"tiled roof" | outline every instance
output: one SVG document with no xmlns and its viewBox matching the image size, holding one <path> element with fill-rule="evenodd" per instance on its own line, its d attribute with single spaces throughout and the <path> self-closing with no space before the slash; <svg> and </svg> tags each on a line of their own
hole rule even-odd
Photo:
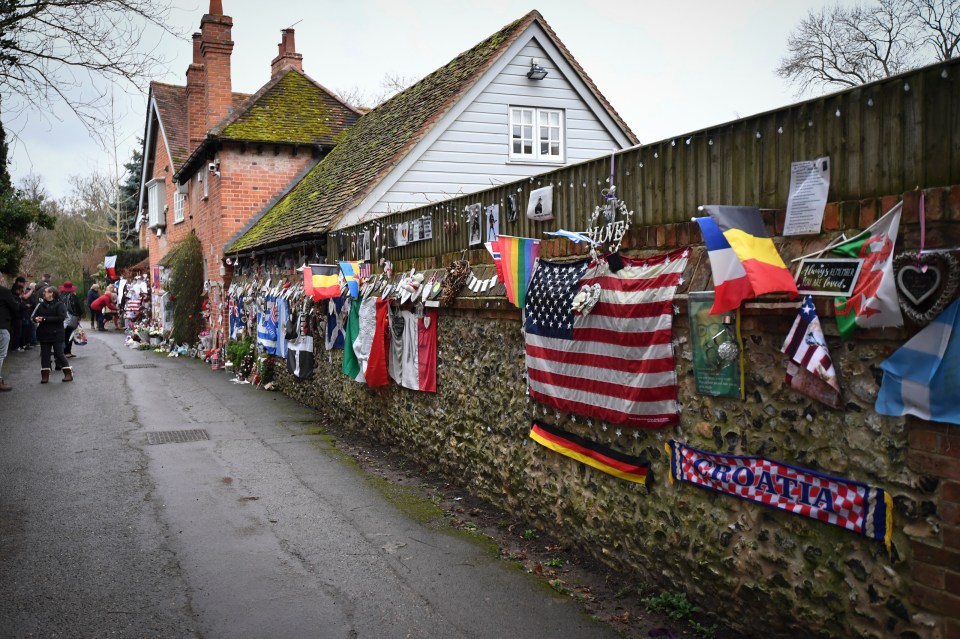
<svg viewBox="0 0 960 639">
<path fill-rule="evenodd" d="M 294 236 L 322 234 L 351 205 L 366 195 L 425 134 L 511 43 L 540 14 L 532 12 L 523 18 L 508 25 L 473 48 L 461 54 L 444 66 L 363 116 L 347 131 L 342 140 L 285 198 L 270 209 L 245 233 L 227 249 L 232 252 L 272 244 Z"/>
<path fill-rule="evenodd" d="M 249 228 L 240 232 L 225 250 L 236 252 L 282 243 L 296 237 L 316 236 L 327 232 L 338 219 L 370 193 L 376 186 L 482 76 L 507 48 L 535 21 L 542 26 L 632 142 L 637 143 L 636 137 L 596 87 L 539 13 L 531 11 L 407 89 L 361 117 L 345 134 L 341 142 L 280 201 L 264 209 Z"/>
<path fill-rule="evenodd" d="M 180 169 L 190 155 L 187 113 L 186 87 L 156 82 L 151 82 L 150 89 L 157 105 L 160 120 L 165 133 L 173 166 L 175 172 Z M 249 98 L 250 94 L 233 92 L 232 97 L 232 105 L 235 111 Z"/>
<path fill-rule="evenodd" d="M 358 112 L 300 71 L 290 69 L 275 77 L 237 109 L 234 114 L 211 130 L 209 134 L 222 139 L 240 141 L 270 143 L 295 143 L 334 146 L 336 138 L 343 130 L 353 124 L 359 116 Z"/>
<path fill-rule="evenodd" d="M 170 158 L 175 171 L 189 156 L 189 135 L 187 122 L 186 99 L 186 87 L 153 82 L 150 86 L 158 110 L 159 118 L 166 136 Z"/>
</svg>

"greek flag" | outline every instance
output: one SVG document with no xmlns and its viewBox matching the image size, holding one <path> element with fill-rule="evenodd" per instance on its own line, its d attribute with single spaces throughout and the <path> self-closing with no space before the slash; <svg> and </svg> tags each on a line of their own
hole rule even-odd
<svg viewBox="0 0 960 639">
<path fill-rule="evenodd" d="M 881 365 L 883 377 L 875 408 L 878 413 L 892 416 L 913 415 L 926 420 L 960 424 L 960 403 L 956 399 L 956 391 L 960 386 L 960 336 L 957 323 L 960 318 L 960 298 L 949 306 L 930 324 L 914 336 Z"/>
</svg>

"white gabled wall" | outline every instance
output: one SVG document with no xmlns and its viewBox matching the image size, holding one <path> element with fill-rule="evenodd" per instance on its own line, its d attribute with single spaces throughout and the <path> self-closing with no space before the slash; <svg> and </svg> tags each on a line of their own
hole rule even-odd
<svg viewBox="0 0 960 639">
<path fill-rule="evenodd" d="M 534 25 L 504 56 L 464 99 L 464 103 L 439 122 L 437 126 L 360 205 L 349 212 L 335 227 L 340 228 L 391 213 L 469 193 L 610 153 L 614 149 L 626 148 L 630 143 L 576 73 L 538 25 Z M 563 109 L 564 113 L 565 162 L 516 162 L 509 159 L 509 110 L 511 106 Z M 549 74 L 542 81 L 527 79 L 531 58 L 536 58 Z"/>
</svg>

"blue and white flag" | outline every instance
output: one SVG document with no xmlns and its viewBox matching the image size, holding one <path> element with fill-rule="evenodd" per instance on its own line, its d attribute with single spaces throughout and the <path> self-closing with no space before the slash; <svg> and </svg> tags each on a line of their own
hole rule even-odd
<svg viewBox="0 0 960 639">
<path fill-rule="evenodd" d="M 276 355 L 285 358 L 287 350 L 286 330 L 288 324 L 291 320 L 287 299 L 279 298 L 276 301 L 277 319 Z"/>
<path fill-rule="evenodd" d="M 958 323 L 960 316 L 960 298 L 948 307 L 930 324 L 913 337 L 881 365 L 883 377 L 875 408 L 879 414 L 898 416 L 910 414 L 926 420 L 960 424 L 960 405 L 955 394 L 960 386 L 960 333 Z"/>
<path fill-rule="evenodd" d="M 574 232 L 561 229 L 557 231 L 546 231 L 544 234 L 563 237 L 577 244 L 584 242 L 588 243 L 591 245 L 596 245 L 599 243 L 583 233 Z"/>
<path fill-rule="evenodd" d="M 258 322 L 257 326 L 258 338 L 258 342 L 265 352 L 271 355 L 276 354 L 277 344 L 277 329 L 278 323 L 276 297 L 268 296 L 265 301 L 265 307 L 258 315 Z"/>
</svg>

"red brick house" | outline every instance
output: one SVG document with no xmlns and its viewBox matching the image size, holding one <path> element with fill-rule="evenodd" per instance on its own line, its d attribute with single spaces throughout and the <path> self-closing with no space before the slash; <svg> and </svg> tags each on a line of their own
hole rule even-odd
<svg viewBox="0 0 960 639">
<path fill-rule="evenodd" d="M 278 55 L 271 62 L 271 80 L 252 96 L 233 92 L 231 84 L 232 18 L 223 14 L 222 0 L 211 0 L 209 12 L 201 18 L 200 32 L 193 34 L 193 59 L 186 72 L 186 86 L 151 83 L 146 116 L 140 198 L 140 245 L 149 249 L 150 265 L 157 265 L 176 243 L 195 231 L 202 244 L 206 279 L 222 284 L 220 269 L 223 245 L 286 186 L 305 173 L 332 149 L 338 136 L 358 119 L 359 113 L 304 73 L 302 55 L 296 52 L 293 29 L 283 29 Z"/>
</svg>

